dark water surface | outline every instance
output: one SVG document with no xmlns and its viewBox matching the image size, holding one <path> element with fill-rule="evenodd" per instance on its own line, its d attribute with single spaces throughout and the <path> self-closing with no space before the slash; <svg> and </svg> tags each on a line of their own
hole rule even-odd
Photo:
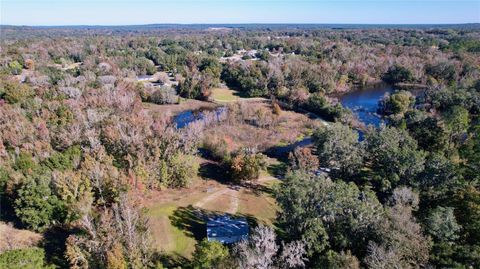
<svg viewBox="0 0 480 269">
<path fill-rule="evenodd" d="M 342 105 L 343 106 L 353 111 L 357 116 L 360 121 L 366 125 L 372 125 L 378 128 L 384 120 L 376 113 L 379 105 L 379 101 L 382 100 L 385 94 L 393 94 L 396 90 L 392 85 L 384 84 L 378 84 L 367 88 L 354 90 L 341 96 L 339 99 Z M 283 157 L 288 156 L 288 153 L 292 151 L 297 147 L 301 147 L 310 146 L 313 142 L 312 137 L 305 137 L 304 139 L 286 146 L 272 148 L 267 151 L 267 155 L 269 154 L 276 157 Z M 364 140 L 364 133 L 360 130 L 358 130 L 359 134 L 359 141 Z"/>
<path fill-rule="evenodd" d="M 221 117 L 223 113 L 226 113 L 226 107 L 218 107 L 220 108 L 213 109 L 187 110 L 179 113 L 174 116 L 173 121 L 175 123 L 176 127 L 180 129 L 185 127 L 191 123 L 196 121 L 200 121 L 205 120 L 205 115 L 206 117 L 207 112 L 215 111 L 216 120 L 220 120 Z"/>
<path fill-rule="evenodd" d="M 396 91 L 393 86 L 385 84 L 378 84 L 380 85 L 373 86 L 366 89 L 361 89 L 350 92 L 340 97 L 340 101 L 343 106 L 350 109 L 357 115 L 358 119 L 366 125 L 373 125 L 377 127 L 383 122 L 382 118 L 377 113 L 379 101 L 383 98 L 386 93 L 390 94 Z"/>
</svg>

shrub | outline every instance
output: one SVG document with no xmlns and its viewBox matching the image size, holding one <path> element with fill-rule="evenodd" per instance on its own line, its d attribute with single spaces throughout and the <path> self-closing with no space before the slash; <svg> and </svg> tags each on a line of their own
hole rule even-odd
<svg viewBox="0 0 480 269">
<path fill-rule="evenodd" d="M 148 101 L 157 104 L 175 104 L 179 102 L 179 98 L 176 92 L 176 90 L 170 87 L 161 87 L 163 88 L 155 91 L 148 97 Z"/>
<path fill-rule="evenodd" d="M 249 152 L 249 151 L 244 149 L 234 154 L 229 162 L 228 162 L 231 174 L 233 180 L 241 183 L 242 182 L 250 180 L 254 180 L 259 179 L 260 171 L 265 168 L 266 164 L 264 155 L 260 153 Z"/>
<path fill-rule="evenodd" d="M 203 148 L 208 151 L 212 158 L 220 161 L 228 159 L 230 157 L 229 154 L 228 145 L 227 141 L 223 138 L 219 138 L 215 136 L 213 137 L 209 137 L 203 140 Z"/>
<path fill-rule="evenodd" d="M 279 102 L 273 102 L 272 104 L 272 108 L 273 114 L 278 115 L 280 115 L 282 111 L 282 110 L 279 104 L 277 103 Z"/>
</svg>

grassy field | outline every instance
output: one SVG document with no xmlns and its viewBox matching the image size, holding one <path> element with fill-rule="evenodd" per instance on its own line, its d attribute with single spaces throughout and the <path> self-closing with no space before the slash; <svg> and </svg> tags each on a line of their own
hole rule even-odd
<svg viewBox="0 0 480 269">
<path fill-rule="evenodd" d="M 212 92 L 211 97 L 215 102 L 224 103 L 234 102 L 239 100 L 240 98 L 237 91 L 229 89 L 230 88 L 218 87 L 220 88 L 216 88 L 212 89 Z"/>
<path fill-rule="evenodd" d="M 216 214 L 227 213 L 248 218 L 251 221 L 271 225 L 274 221 L 277 209 L 274 199 L 271 195 L 271 186 L 279 181 L 268 175 L 262 175 L 261 181 L 257 188 L 253 189 L 241 188 L 232 188 L 212 180 L 197 180 L 190 188 L 173 192 L 169 190 L 153 195 L 149 200 L 147 207 L 147 213 L 149 217 L 154 243 L 157 249 L 168 255 L 190 259 L 196 243 L 205 237 L 204 217 L 210 214 Z"/>
</svg>

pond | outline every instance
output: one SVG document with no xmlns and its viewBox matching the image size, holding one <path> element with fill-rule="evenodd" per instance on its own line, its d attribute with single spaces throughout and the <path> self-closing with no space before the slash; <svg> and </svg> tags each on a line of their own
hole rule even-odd
<svg viewBox="0 0 480 269">
<path fill-rule="evenodd" d="M 379 101 L 387 94 L 391 94 L 398 90 L 392 85 L 381 83 L 382 84 L 377 84 L 364 89 L 360 89 L 354 90 L 343 95 L 339 98 L 341 105 L 349 109 L 358 117 L 358 120 L 366 125 L 372 125 L 378 128 L 384 121 L 377 111 L 379 105 Z M 286 156 L 297 147 L 302 147 L 309 146 L 313 143 L 313 139 L 310 137 L 305 137 L 304 139 L 286 146 L 276 147 L 271 148 L 267 153 L 268 154 L 275 157 Z M 419 89 L 411 89 L 412 94 L 416 96 L 423 91 Z M 364 140 L 364 134 L 362 130 L 357 130 L 359 134 L 359 141 Z"/>
<path fill-rule="evenodd" d="M 213 120 L 220 121 L 225 115 L 227 111 L 227 107 L 221 107 L 214 109 L 210 109 L 204 108 L 206 109 L 192 110 L 188 110 L 181 112 L 174 116 L 173 121 L 178 129 L 183 128 L 194 122 L 212 120 L 212 114 L 213 116 Z M 214 114 L 210 113 L 214 111 Z"/>
<path fill-rule="evenodd" d="M 364 89 L 360 89 L 352 91 L 343 95 L 339 98 L 341 103 L 343 107 L 349 108 L 354 114 L 356 114 L 359 120 L 366 125 L 372 125 L 378 128 L 384 121 L 380 115 L 378 115 L 377 110 L 379 107 L 379 101 L 387 94 L 391 94 L 396 91 L 400 90 L 391 85 L 383 83 L 379 83 L 381 84 L 374 85 Z M 415 88 L 408 90 L 415 96 L 417 96 L 423 92 L 423 90 Z"/>
<path fill-rule="evenodd" d="M 373 125 L 379 127 L 383 121 L 381 117 L 377 113 L 379 101 L 383 98 L 386 93 L 391 93 L 395 92 L 395 88 L 393 86 L 385 84 L 379 84 L 368 88 L 352 91 L 340 97 L 340 101 L 343 106 L 350 109 L 354 113 L 355 113 L 360 121 L 366 125 Z"/>
</svg>

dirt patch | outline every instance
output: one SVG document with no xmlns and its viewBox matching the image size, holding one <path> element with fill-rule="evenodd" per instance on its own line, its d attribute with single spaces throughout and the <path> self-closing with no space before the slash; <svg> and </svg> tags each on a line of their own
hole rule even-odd
<svg viewBox="0 0 480 269">
<path fill-rule="evenodd" d="M 196 207 L 201 208 L 208 210 L 217 211 L 228 213 L 231 214 L 236 214 L 239 206 L 239 199 L 238 197 L 239 191 L 232 188 L 228 188 L 226 189 L 222 189 L 216 192 L 211 194 L 193 205 Z"/>
</svg>

